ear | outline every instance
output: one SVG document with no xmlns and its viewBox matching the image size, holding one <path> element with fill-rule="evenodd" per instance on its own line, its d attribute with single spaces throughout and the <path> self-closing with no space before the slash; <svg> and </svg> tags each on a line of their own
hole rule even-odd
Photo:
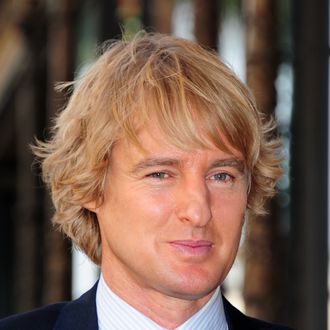
<svg viewBox="0 0 330 330">
<path fill-rule="evenodd" d="M 97 213 L 98 209 L 98 205 L 97 205 L 96 201 L 92 201 L 88 202 L 84 204 L 83 203 L 83 207 L 87 209 L 92 212 Z"/>
</svg>

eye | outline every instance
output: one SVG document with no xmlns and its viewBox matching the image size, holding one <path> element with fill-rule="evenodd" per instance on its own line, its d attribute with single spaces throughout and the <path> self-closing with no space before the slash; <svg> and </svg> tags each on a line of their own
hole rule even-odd
<svg viewBox="0 0 330 330">
<path fill-rule="evenodd" d="M 218 182 L 224 182 L 224 183 L 228 182 L 232 182 L 234 180 L 234 176 L 231 175 L 225 172 L 221 172 L 211 176 L 210 179 Z"/>
<path fill-rule="evenodd" d="M 147 177 L 158 179 L 160 180 L 168 178 L 170 176 L 167 173 L 163 172 L 154 172 L 149 174 L 148 173 Z"/>
</svg>

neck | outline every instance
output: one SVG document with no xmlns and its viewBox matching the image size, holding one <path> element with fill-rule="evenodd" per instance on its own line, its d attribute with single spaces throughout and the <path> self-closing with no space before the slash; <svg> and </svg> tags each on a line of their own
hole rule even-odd
<svg viewBox="0 0 330 330">
<path fill-rule="evenodd" d="M 162 327 L 169 329 L 174 329 L 182 324 L 202 308 L 211 298 L 215 290 L 200 298 L 196 299 L 190 299 L 169 294 L 163 293 L 161 291 L 138 285 L 133 281 L 127 277 L 127 274 L 118 272 L 118 271 L 114 274 L 105 267 L 102 267 L 102 273 L 105 281 L 108 287 L 123 300 Z"/>
</svg>

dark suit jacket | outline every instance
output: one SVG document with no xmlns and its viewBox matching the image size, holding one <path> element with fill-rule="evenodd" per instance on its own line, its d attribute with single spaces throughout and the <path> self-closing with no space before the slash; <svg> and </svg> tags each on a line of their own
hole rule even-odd
<svg viewBox="0 0 330 330">
<path fill-rule="evenodd" d="M 94 287 L 83 295 L 78 299 L 71 302 L 65 302 L 47 306 L 33 311 L 8 317 L 4 319 L 0 320 L 0 330 L 51 330 L 98 330 L 96 307 L 96 292 L 97 284 Z M 287 327 L 275 325 L 251 318 L 246 316 L 234 307 L 224 298 L 224 307 L 229 330 L 290 330 Z"/>
</svg>

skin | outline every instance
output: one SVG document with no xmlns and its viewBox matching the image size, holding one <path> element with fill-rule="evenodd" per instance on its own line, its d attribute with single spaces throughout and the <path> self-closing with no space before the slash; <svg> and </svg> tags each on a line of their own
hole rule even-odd
<svg viewBox="0 0 330 330">
<path fill-rule="evenodd" d="M 114 147 L 111 157 L 106 183 L 104 201 L 101 206 L 93 210 L 97 215 L 101 231 L 102 245 L 102 256 L 101 269 L 107 285 L 124 300 L 160 325 L 169 329 L 173 329 L 183 323 L 207 303 L 216 289 L 224 280 L 231 267 L 237 252 L 247 203 L 247 185 L 243 158 L 241 154 L 234 150 L 231 154 L 224 152 L 212 145 L 206 149 L 182 150 L 170 144 L 168 140 L 154 124 L 141 130 L 138 137 L 144 149 L 143 151 L 127 140 L 121 140 Z"/>
</svg>

